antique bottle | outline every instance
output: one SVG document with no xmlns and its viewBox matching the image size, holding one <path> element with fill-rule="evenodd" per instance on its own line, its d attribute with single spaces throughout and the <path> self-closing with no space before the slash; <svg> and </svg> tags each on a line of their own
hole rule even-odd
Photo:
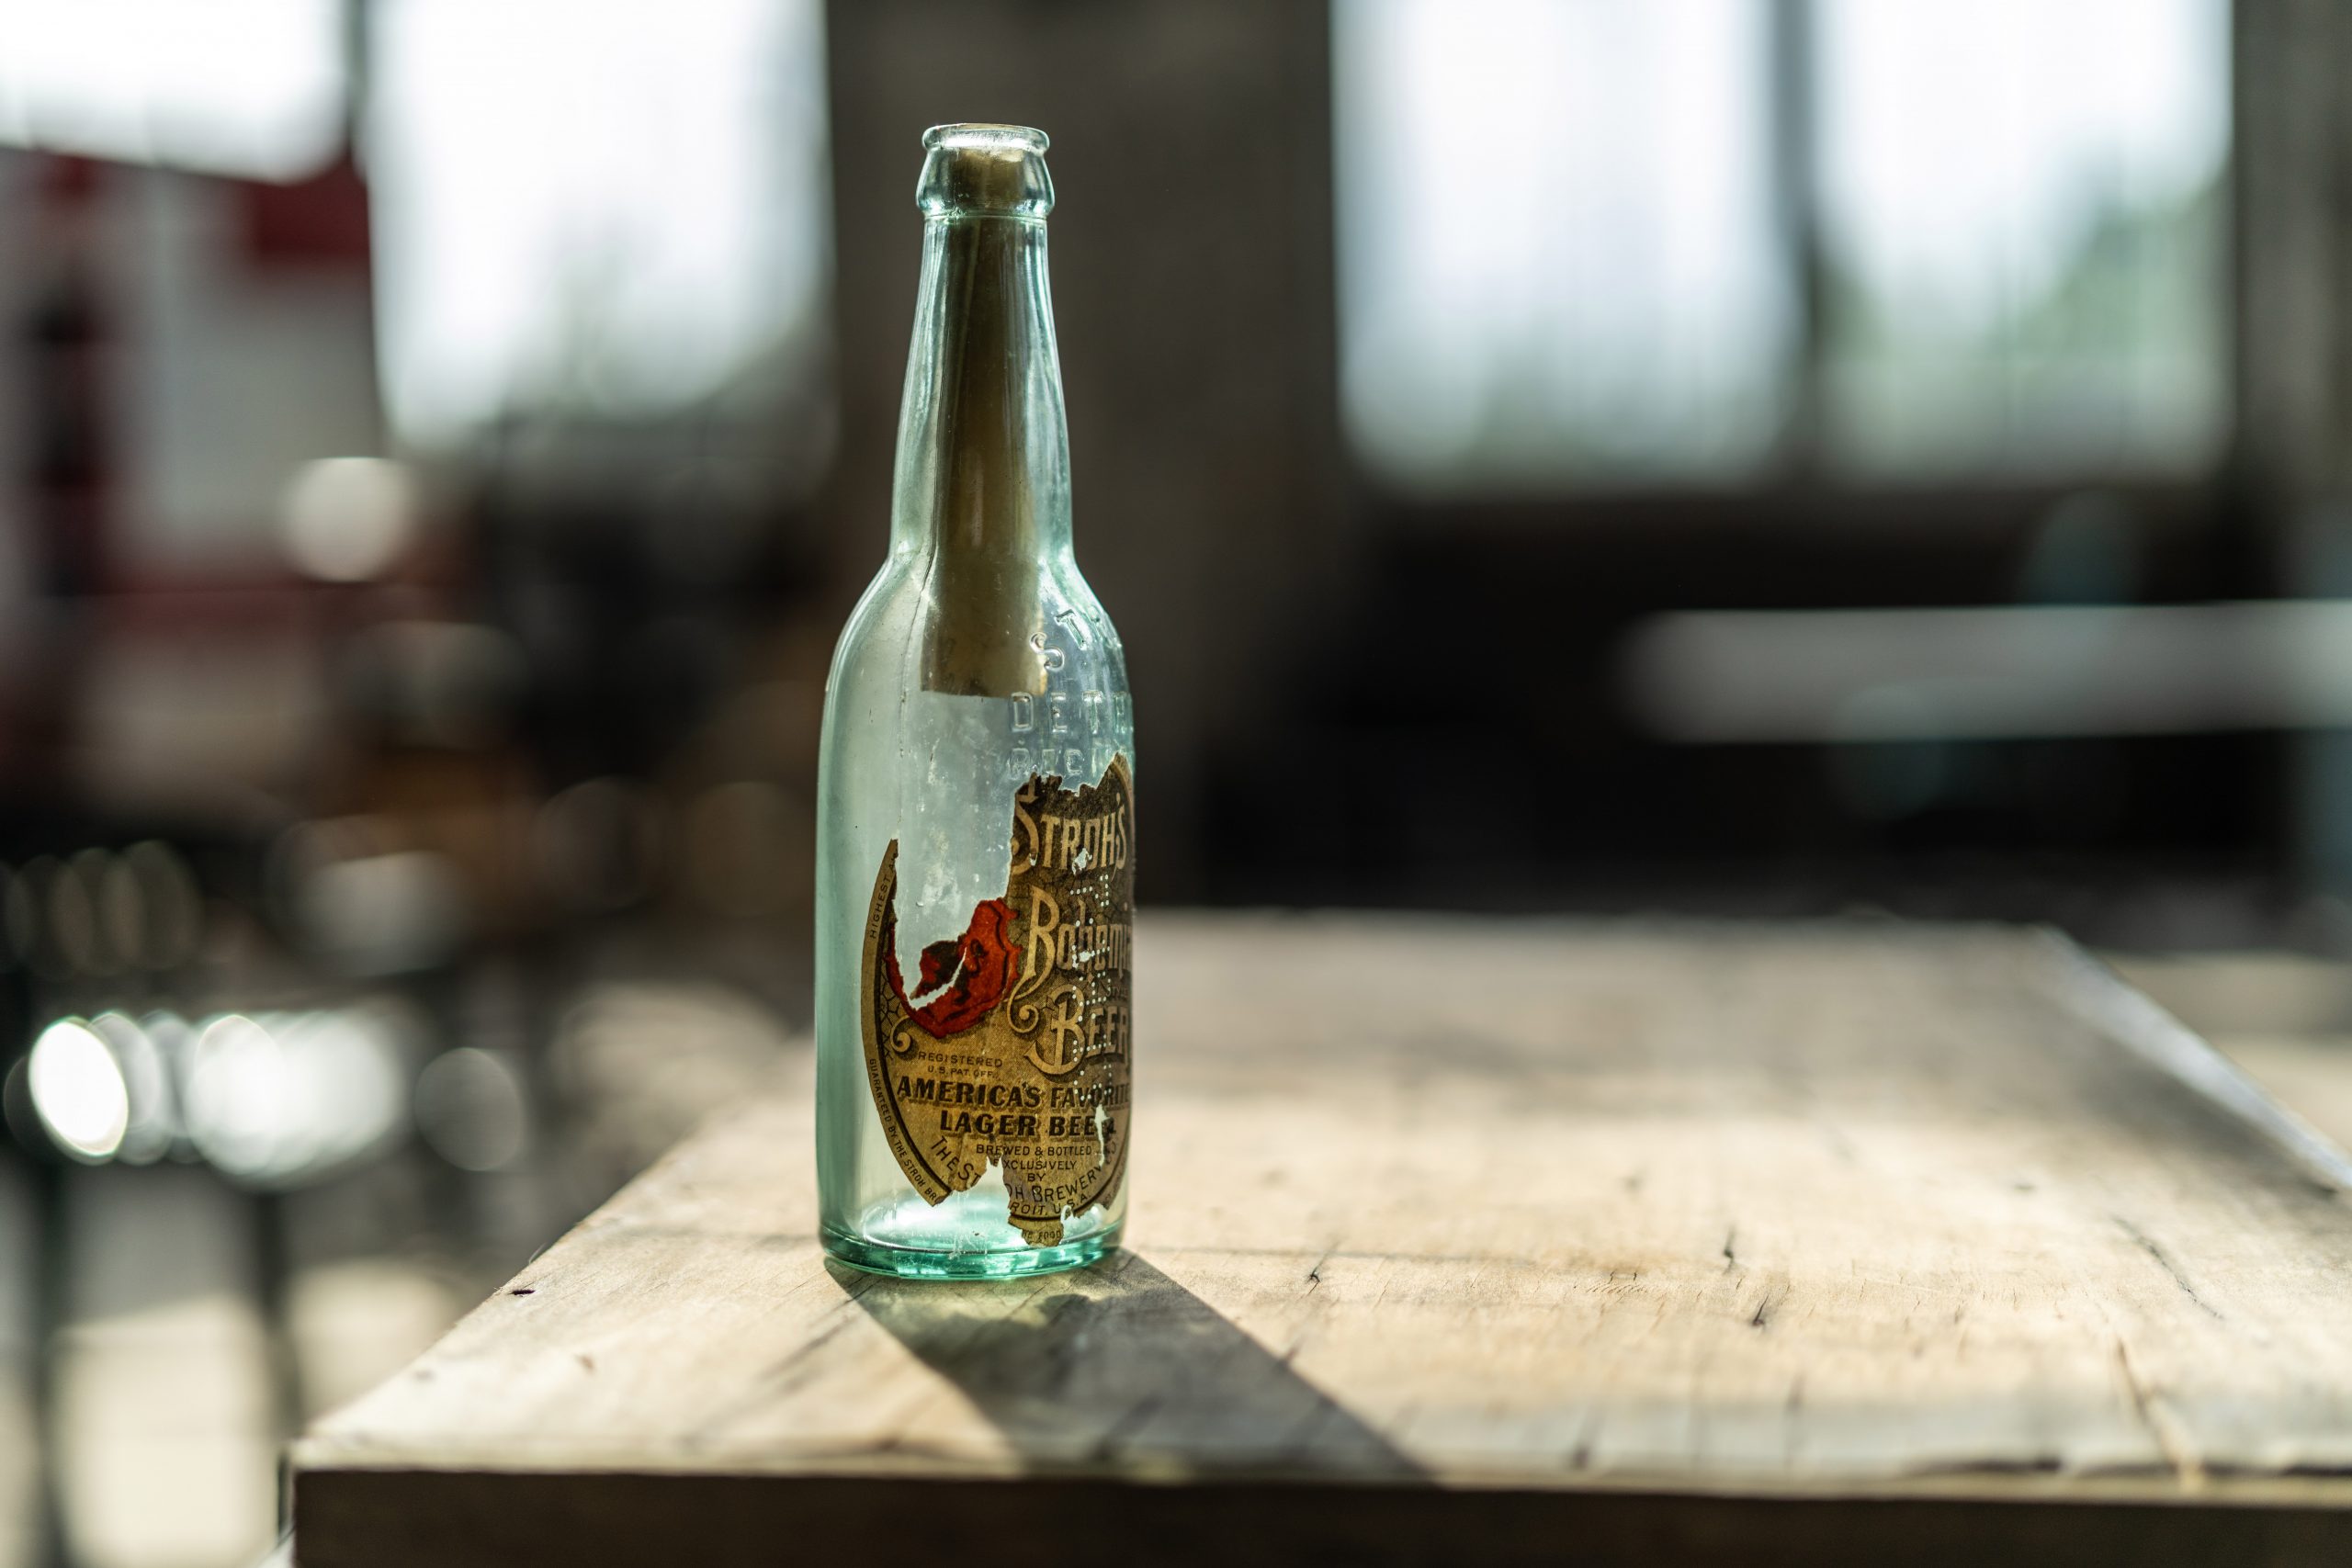
<svg viewBox="0 0 2352 1568">
<path fill-rule="evenodd" d="M 820 774 L 816 931 L 817 1136 L 822 1241 L 833 1258 L 869 1271 L 933 1278 L 999 1278 L 1082 1266 L 1114 1247 L 1125 1217 L 1130 1075 L 1130 931 L 1135 860 L 1132 715 L 1122 644 L 1073 559 L 1067 426 L 1046 273 L 1047 137 L 1028 128 L 967 123 L 931 130 L 916 198 L 923 219 L 922 278 L 898 437 L 888 556 L 842 633 L 828 683 Z"/>
</svg>

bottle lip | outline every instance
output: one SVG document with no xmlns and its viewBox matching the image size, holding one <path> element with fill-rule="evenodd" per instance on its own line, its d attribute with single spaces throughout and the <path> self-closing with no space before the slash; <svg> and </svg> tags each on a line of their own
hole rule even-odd
<svg viewBox="0 0 2352 1568">
<path fill-rule="evenodd" d="M 967 148 L 1002 152 L 1016 152 L 1043 154 L 1050 148 L 1050 138 L 1041 130 L 1014 124 L 989 122 L 952 122 L 933 126 L 924 132 L 921 143 L 927 152 L 946 148 Z"/>
<path fill-rule="evenodd" d="M 1054 205 L 1054 190 L 1044 155 L 1049 141 L 1042 131 L 1023 126 L 986 123 L 956 123 L 933 127 L 924 134 L 925 159 L 916 195 L 918 208 L 930 219 L 1002 217 L 1029 220 L 1043 220 Z"/>
</svg>

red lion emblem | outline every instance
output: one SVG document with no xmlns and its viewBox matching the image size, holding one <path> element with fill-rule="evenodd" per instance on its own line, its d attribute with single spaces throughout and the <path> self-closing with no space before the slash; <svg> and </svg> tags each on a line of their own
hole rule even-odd
<svg viewBox="0 0 2352 1568">
<path fill-rule="evenodd" d="M 978 903 L 963 937 L 934 942 L 921 951 L 918 997 L 938 993 L 919 1009 L 905 989 L 894 943 L 888 943 L 888 971 L 890 984 L 913 1021 L 934 1039 L 944 1039 L 972 1027 L 994 1009 L 1012 982 L 1018 953 L 1010 937 L 1014 915 L 1006 900 L 1000 897 Z"/>
</svg>

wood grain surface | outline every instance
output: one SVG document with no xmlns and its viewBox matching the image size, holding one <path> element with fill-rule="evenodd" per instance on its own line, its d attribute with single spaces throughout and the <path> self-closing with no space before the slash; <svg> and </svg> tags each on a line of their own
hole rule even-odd
<svg viewBox="0 0 2352 1568">
<path fill-rule="evenodd" d="M 1131 1250 L 1094 1271 L 991 1287 L 884 1282 L 827 1266 L 815 1243 L 808 1068 L 691 1140 L 532 1265 L 404 1373 L 319 1426 L 296 1450 L 296 1548 L 308 1568 L 396 1563 L 775 1562 L 814 1551 L 863 1562 L 1957 1561 L 2005 1550 L 2098 1562 L 2352 1560 L 2352 1165 L 2166 1015 L 2054 935 L 1989 928 L 1615 926 L 1460 919 L 1268 916 L 1151 918 L 1138 932 L 1138 1064 Z"/>
</svg>

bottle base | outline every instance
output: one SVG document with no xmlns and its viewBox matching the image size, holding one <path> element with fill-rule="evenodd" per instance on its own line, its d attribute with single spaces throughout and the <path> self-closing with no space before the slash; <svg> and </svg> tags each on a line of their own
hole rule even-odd
<svg viewBox="0 0 2352 1568">
<path fill-rule="evenodd" d="M 1091 1266 L 1117 1249 L 1122 1225 L 1115 1225 L 1056 1246 L 993 1250 L 952 1251 L 897 1247 L 827 1228 L 820 1234 L 823 1246 L 830 1258 L 850 1268 L 876 1275 L 905 1279 L 953 1280 L 1008 1280 L 1064 1271 Z"/>
</svg>

